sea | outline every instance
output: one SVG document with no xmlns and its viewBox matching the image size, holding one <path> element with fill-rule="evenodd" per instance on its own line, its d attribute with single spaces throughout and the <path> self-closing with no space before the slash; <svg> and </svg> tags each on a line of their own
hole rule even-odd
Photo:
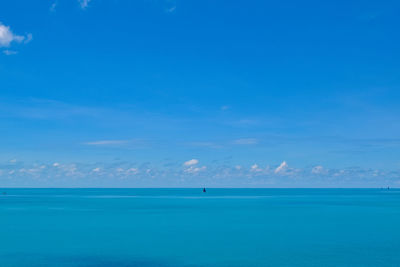
<svg viewBox="0 0 400 267">
<path fill-rule="evenodd" d="M 208 188 L 204 194 L 202 188 L 182 189 L 4 189 L 0 191 L 0 267 L 19 266 L 101 267 L 107 266 L 162 267 L 201 267 L 205 266 L 220 267 L 313 266 L 321 267 L 338 266 L 382 267 L 389 266 L 400 266 L 400 189 L 220 189 Z"/>
</svg>

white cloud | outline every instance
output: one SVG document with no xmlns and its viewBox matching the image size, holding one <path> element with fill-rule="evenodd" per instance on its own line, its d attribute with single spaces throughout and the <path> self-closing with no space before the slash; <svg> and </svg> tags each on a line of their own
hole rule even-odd
<svg viewBox="0 0 400 267">
<path fill-rule="evenodd" d="M 186 166 L 190 166 L 195 165 L 199 163 L 199 160 L 195 159 L 192 159 L 187 161 L 183 164 Z"/>
<path fill-rule="evenodd" d="M 14 42 L 20 43 L 24 41 L 28 43 L 31 39 L 32 41 L 32 35 L 30 34 L 25 35 L 27 36 L 18 35 L 14 34 L 10 29 L 10 27 L 5 25 L 0 22 L 0 47 L 8 47 Z"/>
<path fill-rule="evenodd" d="M 89 3 L 91 0 L 78 0 L 79 3 L 82 9 L 86 9 L 87 8 Z"/>
<path fill-rule="evenodd" d="M 124 144 L 128 142 L 127 140 L 99 140 L 101 141 L 97 141 L 87 142 L 83 144 L 88 145 L 99 146 L 106 145 L 115 145 Z"/>
<path fill-rule="evenodd" d="M 195 166 L 199 163 L 199 160 L 195 159 L 192 159 L 185 162 L 184 161 L 184 165 L 188 167 L 189 168 L 184 169 L 184 171 L 185 173 L 196 174 L 200 172 L 205 170 L 206 168 L 206 166 L 198 167 Z"/>
<path fill-rule="evenodd" d="M 18 161 L 16 159 L 12 159 L 8 162 L 12 163 L 16 163 Z"/>
<path fill-rule="evenodd" d="M 342 169 L 343 170 L 339 170 L 334 173 L 333 176 L 337 177 L 338 176 L 342 176 L 346 174 L 346 170 Z"/>
<path fill-rule="evenodd" d="M 251 170 L 253 170 L 258 169 L 258 165 L 256 164 L 255 164 L 251 166 Z"/>
<path fill-rule="evenodd" d="M 384 171 L 373 169 L 354 168 L 336 169 L 326 169 L 318 165 L 310 168 L 296 169 L 289 167 L 285 161 L 277 168 L 262 167 L 256 163 L 247 168 L 227 164 L 204 166 L 199 163 L 183 167 L 176 164 L 166 166 L 162 165 L 156 165 L 150 168 L 149 163 L 144 164 L 122 161 L 90 163 L 53 163 L 49 164 L 37 162 L 33 163 L 26 163 L 19 161 L 15 164 L 10 164 L 10 159 L 0 164 L 2 172 L 2 182 L 15 186 L 26 185 L 38 186 L 45 185 L 63 186 L 67 183 L 74 185 L 92 186 L 97 185 L 105 185 L 116 186 L 115 182 L 125 183 L 130 186 L 198 186 L 198 181 L 197 177 L 201 177 L 208 185 L 223 186 L 267 186 L 284 187 L 288 186 L 333 187 L 359 186 L 364 187 L 378 187 L 384 184 L 394 186 L 400 179 L 400 170 Z M 275 171 L 279 174 L 272 175 Z M 316 174 L 310 175 L 313 171 Z M 252 179 L 242 179 L 246 177 Z"/>
<path fill-rule="evenodd" d="M 255 164 L 251 166 L 250 171 L 253 172 L 261 172 L 262 170 L 263 169 L 259 168 L 258 164 Z"/>
<path fill-rule="evenodd" d="M 197 167 L 192 166 L 188 168 L 184 171 L 187 173 L 195 174 L 202 171 L 206 170 L 206 166 L 198 167 Z"/>
<path fill-rule="evenodd" d="M 287 165 L 286 161 L 284 161 L 275 169 L 274 173 L 275 172 L 276 174 L 285 172 L 288 168 L 288 163 Z"/>
<path fill-rule="evenodd" d="M 325 171 L 323 167 L 321 166 L 316 166 L 312 168 L 311 173 L 316 174 L 320 174 L 324 172 Z"/>
<path fill-rule="evenodd" d="M 125 172 L 128 174 L 137 174 L 139 172 L 137 168 L 130 168 Z"/>
<path fill-rule="evenodd" d="M 254 138 L 246 138 L 242 139 L 238 139 L 233 141 L 233 144 L 240 145 L 250 145 L 257 144 L 258 142 L 258 140 Z"/>
</svg>

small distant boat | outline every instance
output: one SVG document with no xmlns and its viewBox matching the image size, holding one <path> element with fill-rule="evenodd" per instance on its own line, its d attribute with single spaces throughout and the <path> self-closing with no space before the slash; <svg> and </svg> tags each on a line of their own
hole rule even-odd
<svg viewBox="0 0 400 267">
<path fill-rule="evenodd" d="M 203 193 L 206 193 L 206 189 L 204 187 L 203 189 Z"/>
</svg>

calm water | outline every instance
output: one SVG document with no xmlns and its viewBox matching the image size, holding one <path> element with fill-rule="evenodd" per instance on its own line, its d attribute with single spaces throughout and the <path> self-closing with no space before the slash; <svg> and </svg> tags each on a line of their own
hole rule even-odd
<svg viewBox="0 0 400 267">
<path fill-rule="evenodd" d="M 358 189 L 210 189 L 204 194 L 198 189 L 3 189 L 8 195 L 0 195 L 0 266 L 142 266 L 146 267 L 199 266 L 346 266 L 400 266 L 400 190 Z"/>
</svg>

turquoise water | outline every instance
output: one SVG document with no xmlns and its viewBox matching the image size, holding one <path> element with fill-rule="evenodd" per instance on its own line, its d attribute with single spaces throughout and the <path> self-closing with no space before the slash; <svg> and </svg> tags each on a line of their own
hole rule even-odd
<svg viewBox="0 0 400 267">
<path fill-rule="evenodd" d="M 0 266 L 142 266 L 147 267 L 220 266 L 400 266 L 400 190 L 362 189 L 210 189 L 204 194 L 198 189 L 2 189 L 8 194 L 0 196 Z"/>
</svg>

